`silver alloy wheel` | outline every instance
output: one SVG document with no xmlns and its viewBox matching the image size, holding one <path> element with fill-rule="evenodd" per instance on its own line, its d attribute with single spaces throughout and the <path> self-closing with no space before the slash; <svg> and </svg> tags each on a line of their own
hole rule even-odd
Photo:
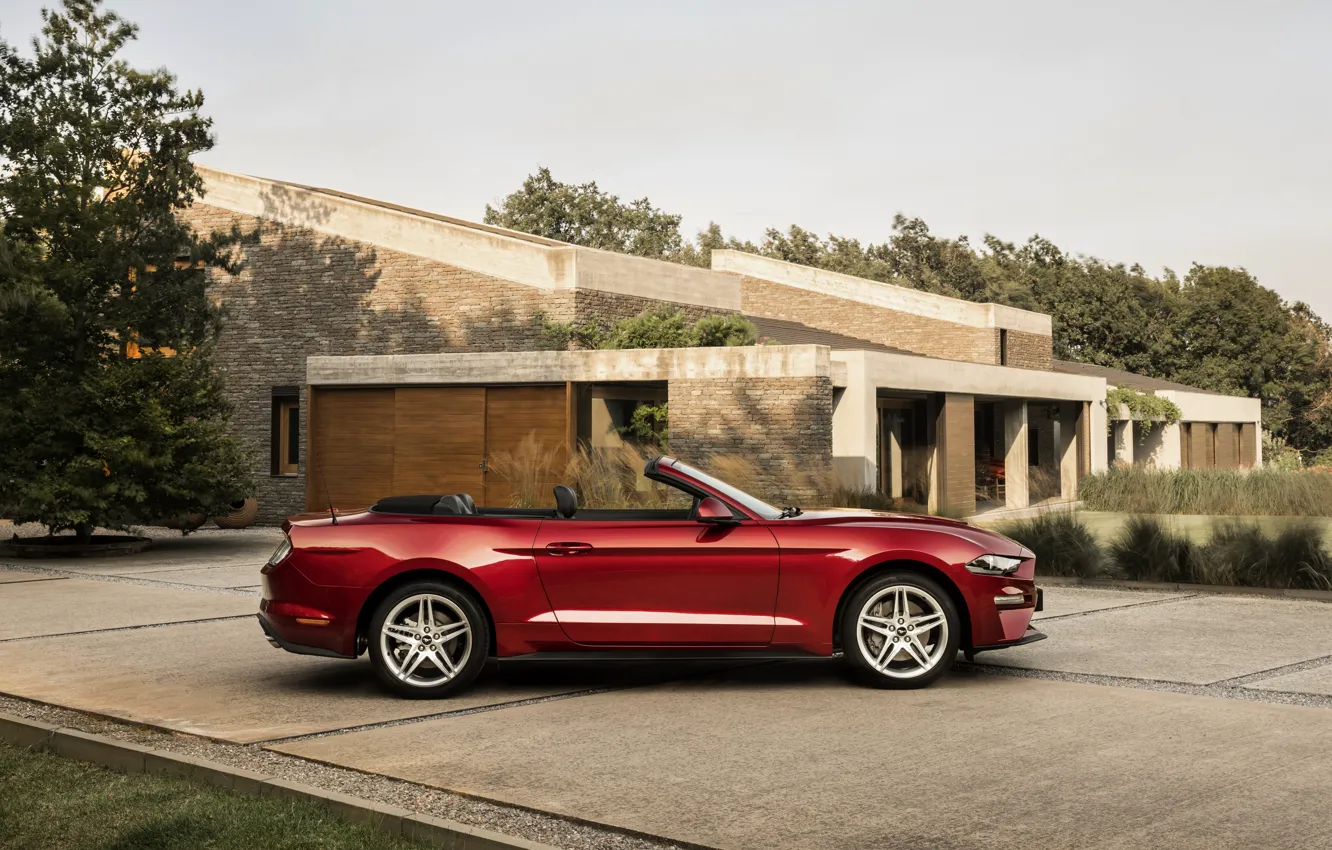
<svg viewBox="0 0 1332 850">
<path fill-rule="evenodd" d="M 470 654 L 472 643 L 470 623 L 461 608 L 451 600 L 438 594 L 422 593 L 408 597 L 397 604 L 384 620 L 380 636 L 380 652 L 389 670 L 401 681 L 417 687 L 427 688 L 439 686 L 454 678 L 464 665 Z"/>
<path fill-rule="evenodd" d="M 857 623 L 857 637 L 861 653 L 875 671 L 890 678 L 909 679 L 923 675 L 940 663 L 948 645 L 949 627 L 944 609 L 933 595 L 921 588 L 910 585 L 893 585 L 882 589 L 871 597 L 861 609 Z"/>
</svg>

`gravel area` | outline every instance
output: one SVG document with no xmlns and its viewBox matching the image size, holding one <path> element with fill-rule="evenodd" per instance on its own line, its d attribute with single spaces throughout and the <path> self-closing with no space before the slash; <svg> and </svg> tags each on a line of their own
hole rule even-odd
<svg viewBox="0 0 1332 850">
<path fill-rule="evenodd" d="M 1256 690 L 1244 686 L 1255 682 L 1332 664 L 1332 655 L 1254 673 L 1217 683 L 1198 685 L 1166 681 L 1090 674 L 1072 673 L 962 662 L 956 662 L 954 670 L 1022 678 L 1029 678 L 1178 693 L 1219 698 L 1324 708 L 1332 708 L 1332 696 L 1278 691 Z"/>
<path fill-rule="evenodd" d="M 110 535 L 125 534 L 150 538 L 155 540 L 182 536 L 182 531 L 159 526 L 133 526 L 127 531 L 122 531 L 96 528 L 93 533 Z M 27 538 L 46 536 L 49 528 L 39 523 L 28 523 L 16 525 L 6 520 L 0 520 L 0 541 L 11 536 Z M 204 536 L 212 534 L 225 534 L 229 535 L 244 534 L 265 535 L 272 536 L 281 533 L 279 528 L 267 526 L 254 526 L 244 529 L 220 529 L 207 523 L 190 534 Z M 72 535 L 73 531 L 64 531 L 61 535 Z"/>
<path fill-rule="evenodd" d="M 295 781 L 570 850 L 657 850 L 701 847 L 626 832 L 420 785 L 324 764 L 264 750 L 261 744 L 239 745 L 178 733 L 173 733 L 21 699 L 0 695 L 0 712 L 75 729 L 165 751 L 201 758 L 291 781 Z"/>
</svg>

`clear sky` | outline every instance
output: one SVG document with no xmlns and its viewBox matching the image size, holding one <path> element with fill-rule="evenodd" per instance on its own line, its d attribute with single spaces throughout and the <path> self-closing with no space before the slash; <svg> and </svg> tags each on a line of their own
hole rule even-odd
<svg viewBox="0 0 1332 850">
<path fill-rule="evenodd" d="M 200 161 L 218 168 L 333 188 L 472 219 L 542 163 L 563 181 L 595 180 L 605 189 L 683 214 L 689 234 L 714 219 L 730 234 L 757 240 L 767 226 L 798 225 L 873 242 L 887 238 L 894 212 L 922 217 L 941 235 L 992 233 L 1017 242 L 1038 231 L 1068 251 L 1184 273 L 1192 262 L 1243 265 L 1288 299 L 1303 299 L 1332 319 L 1332 2 L 1068 2 L 739 2 L 498 2 L 114 0 L 108 5 L 142 26 L 129 58 L 143 66 L 166 65 L 189 87 L 203 88 L 219 144 Z M 39 24 L 39 2 L 0 1 L 0 37 L 25 44 Z"/>
</svg>

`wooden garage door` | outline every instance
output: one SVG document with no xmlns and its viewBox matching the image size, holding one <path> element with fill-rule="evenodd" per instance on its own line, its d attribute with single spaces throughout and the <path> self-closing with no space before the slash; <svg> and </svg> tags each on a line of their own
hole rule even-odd
<svg viewBox="0 0 1332 850">
<path fill-rule="evenodd" d="M 570 438 L 566 386 L 523 386 L 519 387 L 414 387 L 363 389 L 322 389 L 311 392 L 306 494 L 307 510 L 324 511 L 329 502 L 319 470 L 322 464 L 333 504 L 340 510 L 360 510 L 387 496 L 467 492 L 481 505 L 509 506 L 515 485 L 490 469 L 498 455 L 521 456 L 524 440 L 530 437 L 544 468 L 534 488 L 543 504 L 553 505 L 552 486 L 562 482 Z"/>
<path fill-rule="evenodd" d="M 486 390 L 486 453 L 489 464 L 493 465 L 498 456 L 507 455 L 511 457 L 522 455 L 522 442 L 530 437 L 541 452 L 543 472 L 534 487 L 541 505 L 554 506 L 553 486 L 563 482 L 569 443 L 567 395 L 565 386 L 524 386 L 520 387 L 491 387 Z M 486 474 L 485 505 L 508 506 L 514 494 L 514 485 L 492 470 Z"/>
<path fill-rule="evenodd" d="M 311 456 L 307 460 L 307 511 L 327 510 L 329 499 L 339 510 L 353 510 L 366 507 L 392 491 L 395 429 L 394 424 L 394 389 L 353 389 L 311 392 L 309 418 Z"/>
<path fill-rule="evenodd" d="M 397 388 L 395 398 L 395 423 L 393 495 L 468 493 L 479 501 L 484 487 L 483 461 L 485 457 L 485 407 L 486 389 L 481 387 Z"/>
</svg>

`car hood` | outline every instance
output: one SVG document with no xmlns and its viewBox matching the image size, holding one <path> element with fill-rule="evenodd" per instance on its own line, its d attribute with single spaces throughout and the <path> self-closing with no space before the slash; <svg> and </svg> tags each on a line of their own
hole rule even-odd
<svg viewBox="0 0 1332 850">
<path fill-rule="evenodd" d="M 997 532 L 970 524 L 964 521 L 929 515 L 857 509 L 825 509 L 804 511 L 796 517 L 781 522 L 794 522 L 821 525 L 850 525 L 880 527 L 887 529 L 926 529 L 950 534 L 969 541 L 991 554 L 1028 558 L 1034 557 L 1033 553 L 1024 546 Z"/>
</svg>

